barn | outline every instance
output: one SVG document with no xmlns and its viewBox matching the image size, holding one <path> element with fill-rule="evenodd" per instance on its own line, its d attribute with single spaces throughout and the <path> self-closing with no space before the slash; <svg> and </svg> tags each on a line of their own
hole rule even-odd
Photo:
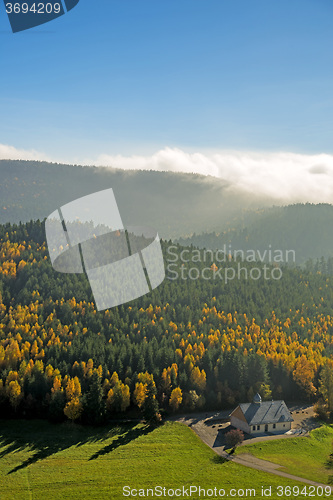
<svg viewBox="0 0 333 500">
<path fill-rule="evenodd" d="M 251 435 L 256 435 L 269 432 L 270 433 L 284 433 L 291 429 L 291 425 L 293 418 L 284 401 L 262 401 L 260 394 L 257 393 L 254 398 L 252 403 L 240 403 L 237 407 L 230 415 L 230 421 L 232 426 L 241 430 Z"/>
</svg>

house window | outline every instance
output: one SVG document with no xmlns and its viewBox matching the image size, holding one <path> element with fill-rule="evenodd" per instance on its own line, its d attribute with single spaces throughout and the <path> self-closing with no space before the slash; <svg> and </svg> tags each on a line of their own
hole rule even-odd
<svg viewBox="0 0 333 500">
<path fill-rule="evenodd" d="M 273 427 L 274 430 L 276 428 L 276 424 L 274 422 Z"/>
<path fill-rule="evenodd" d="M 252 429 L 254 432 L 256 430 L 256 426 L 254 425 Z"/>
<path fill-rule="evenodd" d="M 260 425 L 257 425 L 257 430 L 260 430 Z"/>
</svg>

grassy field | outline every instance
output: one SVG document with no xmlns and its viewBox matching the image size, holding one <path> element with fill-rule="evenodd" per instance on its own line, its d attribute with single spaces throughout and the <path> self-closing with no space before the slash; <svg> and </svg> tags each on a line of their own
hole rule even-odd
<svg viewBox="0 0 333 500">
<path fill-rule="evenodd" d="M 53 425 L 43 421 L 0 421 L 0 500 L 42 500 L 81 499 L 116 500 L 124 498 L 122 488 L 126 485 L 136 488 L 151 488 L 157 485 L 173 488 L 194 485 L 204 488 L 224 488 L 228 494 L 231 488 L 256 488 L 256 497 L 261 497 L 261 487 L 273 486 L 272 498 L 281 498 L 275 494 L 276 485 L 296 485 L 290 481 L 224 461 L 213 452 L 187 427 L 178 423 L 168 423 L 156 429 L 152 429 L 143 425 L 121 425 L 117 427 L 96 429 L 92 428 L 65 424 Z M 201 495 L 202 499 L 212 497 Z M 193 494 L 192 498 L 200 498 Z"/>
<path fill-rule="evenodd" d="M 328 457 L 333 451 L 332 443 L 333 437 L 333 427 L 328 425 L 325 425 L 312 431 L 308 437 L 300 437 L 262 442 L 251 445 L 241 447 L 237 449 L 237 454 L 244 453 L 250 453 L 259 458 L 265 459 L 278 464 L 284 467 L 286 472 L 302 477 L 327 484 L 328 476 L 333 475 L 333 471 L 326 468 L 326 464 Z"/>
</svg>

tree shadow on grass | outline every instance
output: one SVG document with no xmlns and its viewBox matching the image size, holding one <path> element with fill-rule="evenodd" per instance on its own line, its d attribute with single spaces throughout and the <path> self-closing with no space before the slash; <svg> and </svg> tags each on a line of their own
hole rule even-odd
<svg viewBox="0 0 333 500">
<path fill-rule="evenodd" d="M 113 440 L 112 443 L 106 446 L 91 456 L 88 460 L 93 460 L 99 457 L 109 453 L 113 451 L 119 447 L 126 445 L 132 441 L 153 431 L 156 427 L 149 425 L 144 426 L 146 427 L 140 428 L 137 427 L 129 430 L 122 435 Z"/>
<path fill-rule="evenodd" d="M 215 455 L 212 459 L 213 463 L 218 464 L 223 464 L 229 462 L 229 460 L 228 459 L 224 457 L 219 455 Z"/>
<path fill-rule="evenodd" d="M 93 455 L 90 460 L 111 452 L 120 446 L 123 446 L 154 429 L 153 427 L 139 425 L 136 423 L 126 423 L 111 427 L 109 426 L 95 427 L 64 423 L 65 424 L 51 424 L 45 421 L 33 421 L 14 420 L 10 421 L 0 421 L 0 459 L 12 454 L 24 451 L 34 454 L 6 473 L 9 475 L 73 446 L 82 446 L 87 443 L 98 443 L 102 444 L 114 436 L 115 438 L 112 442 Z"/>
</svg>

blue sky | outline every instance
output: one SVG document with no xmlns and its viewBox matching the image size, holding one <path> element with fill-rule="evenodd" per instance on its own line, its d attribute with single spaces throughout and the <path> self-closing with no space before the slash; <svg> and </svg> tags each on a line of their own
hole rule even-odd
<svg viewBox="0 0 333 500">
<path fill-rule="evenodd" d="M 150 154 L 164 147 L 179 148 L 188 151 L 248 150 L 253 151 L 288 151 L 300 153 L 333 153 L 333 4 L 330 0 L 160 0 L 80 0 L 78 6 L 66 15 L 43 26 L 12 35 L 3 4 L 0 10 L 0 143 L 20 149 L 34 149 L 54 158 L 77 160 L 96 157 L 102 153 L 114 155 Z"/>
</svg>

